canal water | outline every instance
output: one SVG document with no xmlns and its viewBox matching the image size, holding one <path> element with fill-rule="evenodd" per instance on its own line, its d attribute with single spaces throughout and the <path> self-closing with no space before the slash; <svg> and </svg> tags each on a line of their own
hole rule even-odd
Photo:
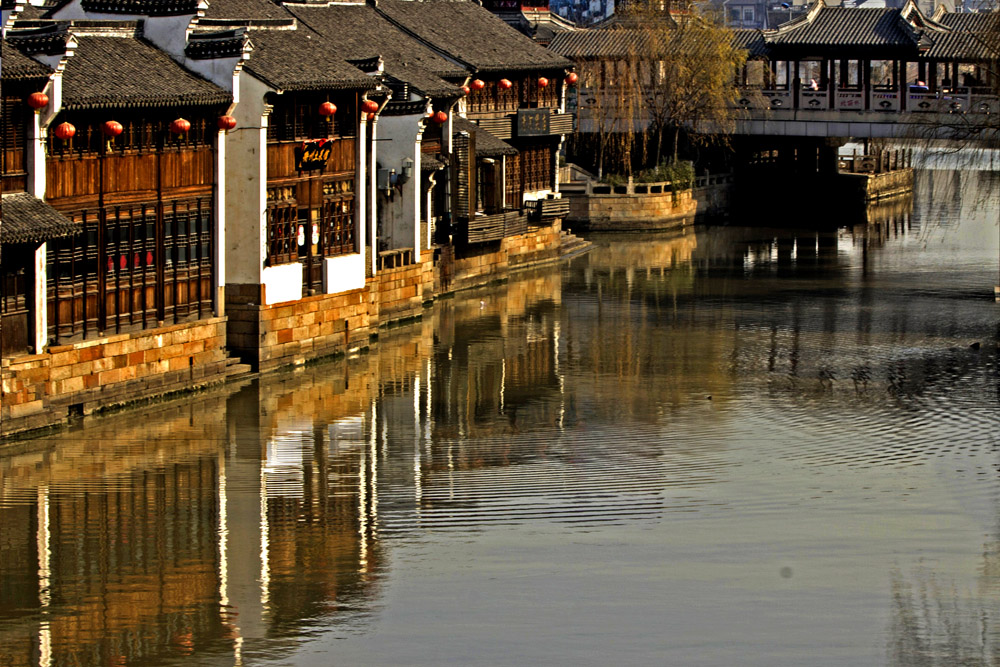
<svg viewBox="0 0 1000 667">
<path fill-rule="evenodd" d="M 777 219 L 774 229 L 735 214 L 730 225 L 678 235 L 597 236 L 593 252 L 559 266 L 513 276 L 501 286 L 440 299 L 419 323 L 387 330 L 370 350 L 184 398 L 85 421 L 63 431 L 13 444 L 0 459 L 0 665 L 762 665 L 1000 665 L 1000 418 L 997 347 L 1000 306 L 992 301 L 1000 253 L 1000 180 L 994 172 L 921 171 L 913 199 L 845 215 L 836 229 L 812 229 L 813 214 Z"/>
</svg>

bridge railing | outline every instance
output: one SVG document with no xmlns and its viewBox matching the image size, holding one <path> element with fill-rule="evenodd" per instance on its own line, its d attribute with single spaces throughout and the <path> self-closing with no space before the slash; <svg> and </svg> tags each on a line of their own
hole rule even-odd
<svg viewBox="0 0 1000 667">
<path fill-rule="evenodd" d="M 895 113 L 951 113 L 1000 114 L 1000 96 L 989 94 L 984 90 L 965 87 L 933 92 L 914 86 L 904 92 L 883 87 L 868 88 L 864 89 L 856 87 L 841 89 L 834 86 L 829 90 L 802 89 L 797 94 L 787 87 L 778 88 L 740 87 L 735 106 L 747 110 L 769 110 L 868 111 Z"/>
</svg>

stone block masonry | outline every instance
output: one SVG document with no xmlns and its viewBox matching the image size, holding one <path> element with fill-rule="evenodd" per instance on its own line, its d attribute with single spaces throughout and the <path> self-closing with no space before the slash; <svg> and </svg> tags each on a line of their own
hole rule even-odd
<svg viewBox="0 0 1000 667">
<path fill-rule="evenodd" d="M 45 353 L 3 359 L 0 369 L 0 436 L 63 423 L 72 416 L 89 414 L 95 410 L 224 381 L 226 376 L 226 318 L 213 318 L 51 347 Z"/>
</svg>

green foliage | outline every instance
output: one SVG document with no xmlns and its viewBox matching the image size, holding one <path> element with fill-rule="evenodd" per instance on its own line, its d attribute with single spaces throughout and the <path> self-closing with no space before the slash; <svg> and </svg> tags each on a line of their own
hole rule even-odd
<svg viewBox="0 0 1000 667">
<path fill-rule="evenodd" d="M 677 162 L 664 163 L 654 168 L 641 171 L 636 179 L 638 183 L 671 182 L 673 192 L 690 188 L 694 182 L 695 174 L 693 163 L 686 161 L 675 161 Z"/>
<path fill-rule="evenodd" d="M 626 176 L 620 174 L 608 173 L 601 178 L 601 182 L 614 187 L 626 185 L 628 180 Z"/>
</svg>

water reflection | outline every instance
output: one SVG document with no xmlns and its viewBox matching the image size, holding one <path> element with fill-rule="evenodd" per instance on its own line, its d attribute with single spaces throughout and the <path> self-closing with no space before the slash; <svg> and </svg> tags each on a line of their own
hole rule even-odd
<svg viewBox="0 0 1000 667">
<path fill-rule="evenodd" d="M 922 173 L 915 198 L 876 207 L 837 230 L 730 226 L 680 235 L 598 236 L 598 248 L 569 265 L 517 275 L 501 286 L 442 299 L 421 323 L 384 332 L 368 354 L 313 365 L 183 400 L 86 421 L 75 429 L 20 443 L 0 459 L 0 661 L 13 665 L 111 664 L 328 664 L 331 652 L 349 663 L 606 662 L 595 657 L 632 656 L 636 664 L 951 664 L 956 655 L 973 665 L 998 661 L 998 508 L 996 315 L 988 296 L 997 271 L 996 175 Z M 442 648 L 435 654 L 414 654 L 414 636 Z M 517 642 L 497 629 L 517 627 Z M 515 614 L 497 625 L 498 608 Z M 828 654 L 824 641 L 843 642 Z"/>
</svg>

